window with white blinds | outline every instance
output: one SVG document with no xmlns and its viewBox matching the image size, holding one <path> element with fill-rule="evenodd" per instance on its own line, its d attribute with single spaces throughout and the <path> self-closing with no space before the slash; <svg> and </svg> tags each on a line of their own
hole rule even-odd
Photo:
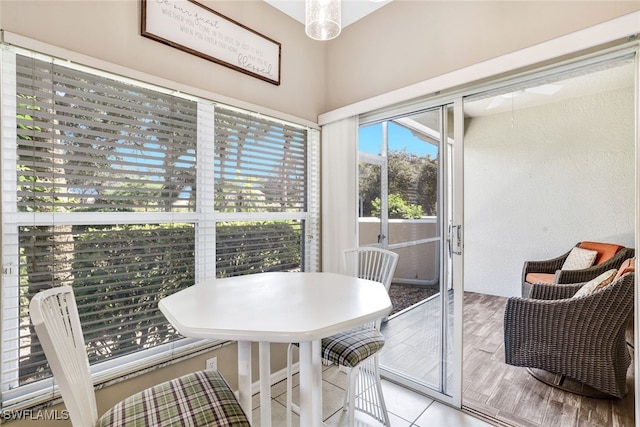
<svg viewBox="0 0 640 427">
<path fill-rule="evenodd" d="M 257 212 L 298 214 L 305 212 L 307 205 L 307 129 L 264 119 L 248 113 L 232 109 L 217 108 L 215 114 L 215 198 L 214 209 L 221 213 Z M 261 271 L 301 270 L 304 245 L 304 217 L 297 219 L 282 219 L 270 221 L 244 221 L 218 222 L 216 230 L 216 273 L 218 277 L 230 276 Z"/>
<path fill-rule="evenodd" d="M 2 53 L 2 237 L 3 241 L 2 324 L 2 407 L 20 406 L 28 397 L 51 398 L 51 375 L 29 320 L 28 303 L 37 291 L 66 283 L 74 287 L 93 373 L 107 366 L 111 376 L 125 375 L 150 354 L 156 360 L 170 359 L 184 340 L 173 330 L 157 307 L 159 299 L 204 279 L 265 271 L 314 271 L 317 267 L 318 166 L 316 130 L 126 79 L 27 52 L 5 49 Z"/>
</svg>

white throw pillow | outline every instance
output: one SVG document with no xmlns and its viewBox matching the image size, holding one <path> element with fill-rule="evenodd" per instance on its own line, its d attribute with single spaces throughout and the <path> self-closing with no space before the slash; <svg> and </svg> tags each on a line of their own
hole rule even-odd
<svg viewBox="0 0 640 427">
<path fill-rule="evenodd" d="M 605 272 L 593 279 L 588 282 L 580 288 L 572 298 L 577 298 L 588 295 L 609 284 L 612 283 L 617 271 L 616 269 L 612 269 Z"/>
<path fill-rule="evenodd" d="M 574 247 L 566 259 L 561 269 L 564 270 L 578 270 L 587 268 L 592 266 L 598 254 L 598 252 L 594 250 L 590 250 L 584 249 L 578 247 Z"/>
</svg>

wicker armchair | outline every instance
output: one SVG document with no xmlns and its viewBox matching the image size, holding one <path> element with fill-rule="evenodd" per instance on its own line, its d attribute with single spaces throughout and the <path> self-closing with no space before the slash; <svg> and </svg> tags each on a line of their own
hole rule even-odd
<svg viewBox="0 0 640 427">
<path fill-rule="evenodd" d="M 631 360 L 625 340 L 625 329 L 631 317 L 634 303 L 634 273 L 627 273 L 607 286 L 587 296 L 570 299 L 583 284 L 532 285 L 531 298 L 511 298 L 507 301 L 504 318 L 505 363 L 512 365 L 540 369 L 572 379 L 613 397 L 621 398 L 627 393 L 626 374 Z"/>
<path fill-rule="evenodd" d="M 526 261 L 523 266 L 522 275 L 522 297 L 526 298 L 530 292 L 532 283 L 527 280 L 528 273 L 545 273 L 551 276 L 546 280 L 539 280 L 536 282 L 555 283 L 559 283 L 564 284 L 586 282 L 611 269 L 618 269 L 625 260 L 635 256 L 635 252 L 633 248 L 621 247 L 614 255 L 607 259 L 603 260 L 588 268 L 577 270 L 561 270 L 562 267 L 571 250 L 555 258 L 537 261 Z M 577 247 L 586 242 L 578 242 L 575 246 Z"/>
</svg>

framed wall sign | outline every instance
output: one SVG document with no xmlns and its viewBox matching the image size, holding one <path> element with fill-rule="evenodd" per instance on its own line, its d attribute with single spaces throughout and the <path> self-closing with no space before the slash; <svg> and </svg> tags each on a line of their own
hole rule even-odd
<svg viewBox="0 0 640 427">
<path fill-rule="evenodd" d="M 192 0 L 142 0 L 142 36 L 155 40 L 276 85 L 280 85 L 281 44 L 263 35 Z"/>
</svg>

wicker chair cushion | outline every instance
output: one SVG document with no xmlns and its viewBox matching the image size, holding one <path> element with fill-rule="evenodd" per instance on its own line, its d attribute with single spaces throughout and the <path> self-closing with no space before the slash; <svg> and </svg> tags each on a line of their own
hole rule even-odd
<svg viewBox="0 0 640 427">
<path fill-rule="evenodd" d="M 599 252 L 593 265 L 597 265 L 601 263 L 606 261 L 611 258 L 624 247 L 620 245 L 607 243 L 593 242 L 587 241 L 583 241 L 577 246 L 584 249 L 593 250 Z"/>
<path fill-rule="evenodd" d="M 622 263 L 614 279 L 614 281 L 621 277 L 623 275 L 630 272 L 635 272 L 635 257 L 626 260 Z"/>
<path fill-rule="evenodd" d="M 353 367 L 382 349 L 385 341 L 383 335 L 375 329 L 367 329 L 365 330 L 353 330 L 333 335 L 322 340 L 322 358 L 327 361 L 335 363 L 341 366 Z"/>
<path fill-rule="evenodd" d="M 573 247 L 570 252 L 563 264 L 561 268 L 563 270 L 579 270 L 591 267 L 594 263 L 599 253 L 595 250 L 589 250 L 578 247 Z"/>
<path fill-rule="evenodd" d="M 553 284 L 554 280 L 555 274 L 549 273 L 527 273 L 526 278 L 526 282 L 531 284 L 536 283 L 542 283 Z"/>
<path fill-rule="evenodd" d="M 613 281 L 616 276 L 617 270 L 615 269 L 611 269 L 601 274 L 595 278 L 587 282 L 574 294 L 573 298 L 577 298 L 589 295 L 606 286 L 613 282 Z"/>
<path fill-rule="evenodd" d="M 98 427 L 149 426 L 179 427 L 186 426 L 220 426 L 249 427 L 250 425 L 242 409 L 237 402 L 232 391 L 222 376 L 216 371 L 199 371 L 158 385 L 133 395 L 119 403 L 102 416 L 98 422 Z"/>
</svg>

